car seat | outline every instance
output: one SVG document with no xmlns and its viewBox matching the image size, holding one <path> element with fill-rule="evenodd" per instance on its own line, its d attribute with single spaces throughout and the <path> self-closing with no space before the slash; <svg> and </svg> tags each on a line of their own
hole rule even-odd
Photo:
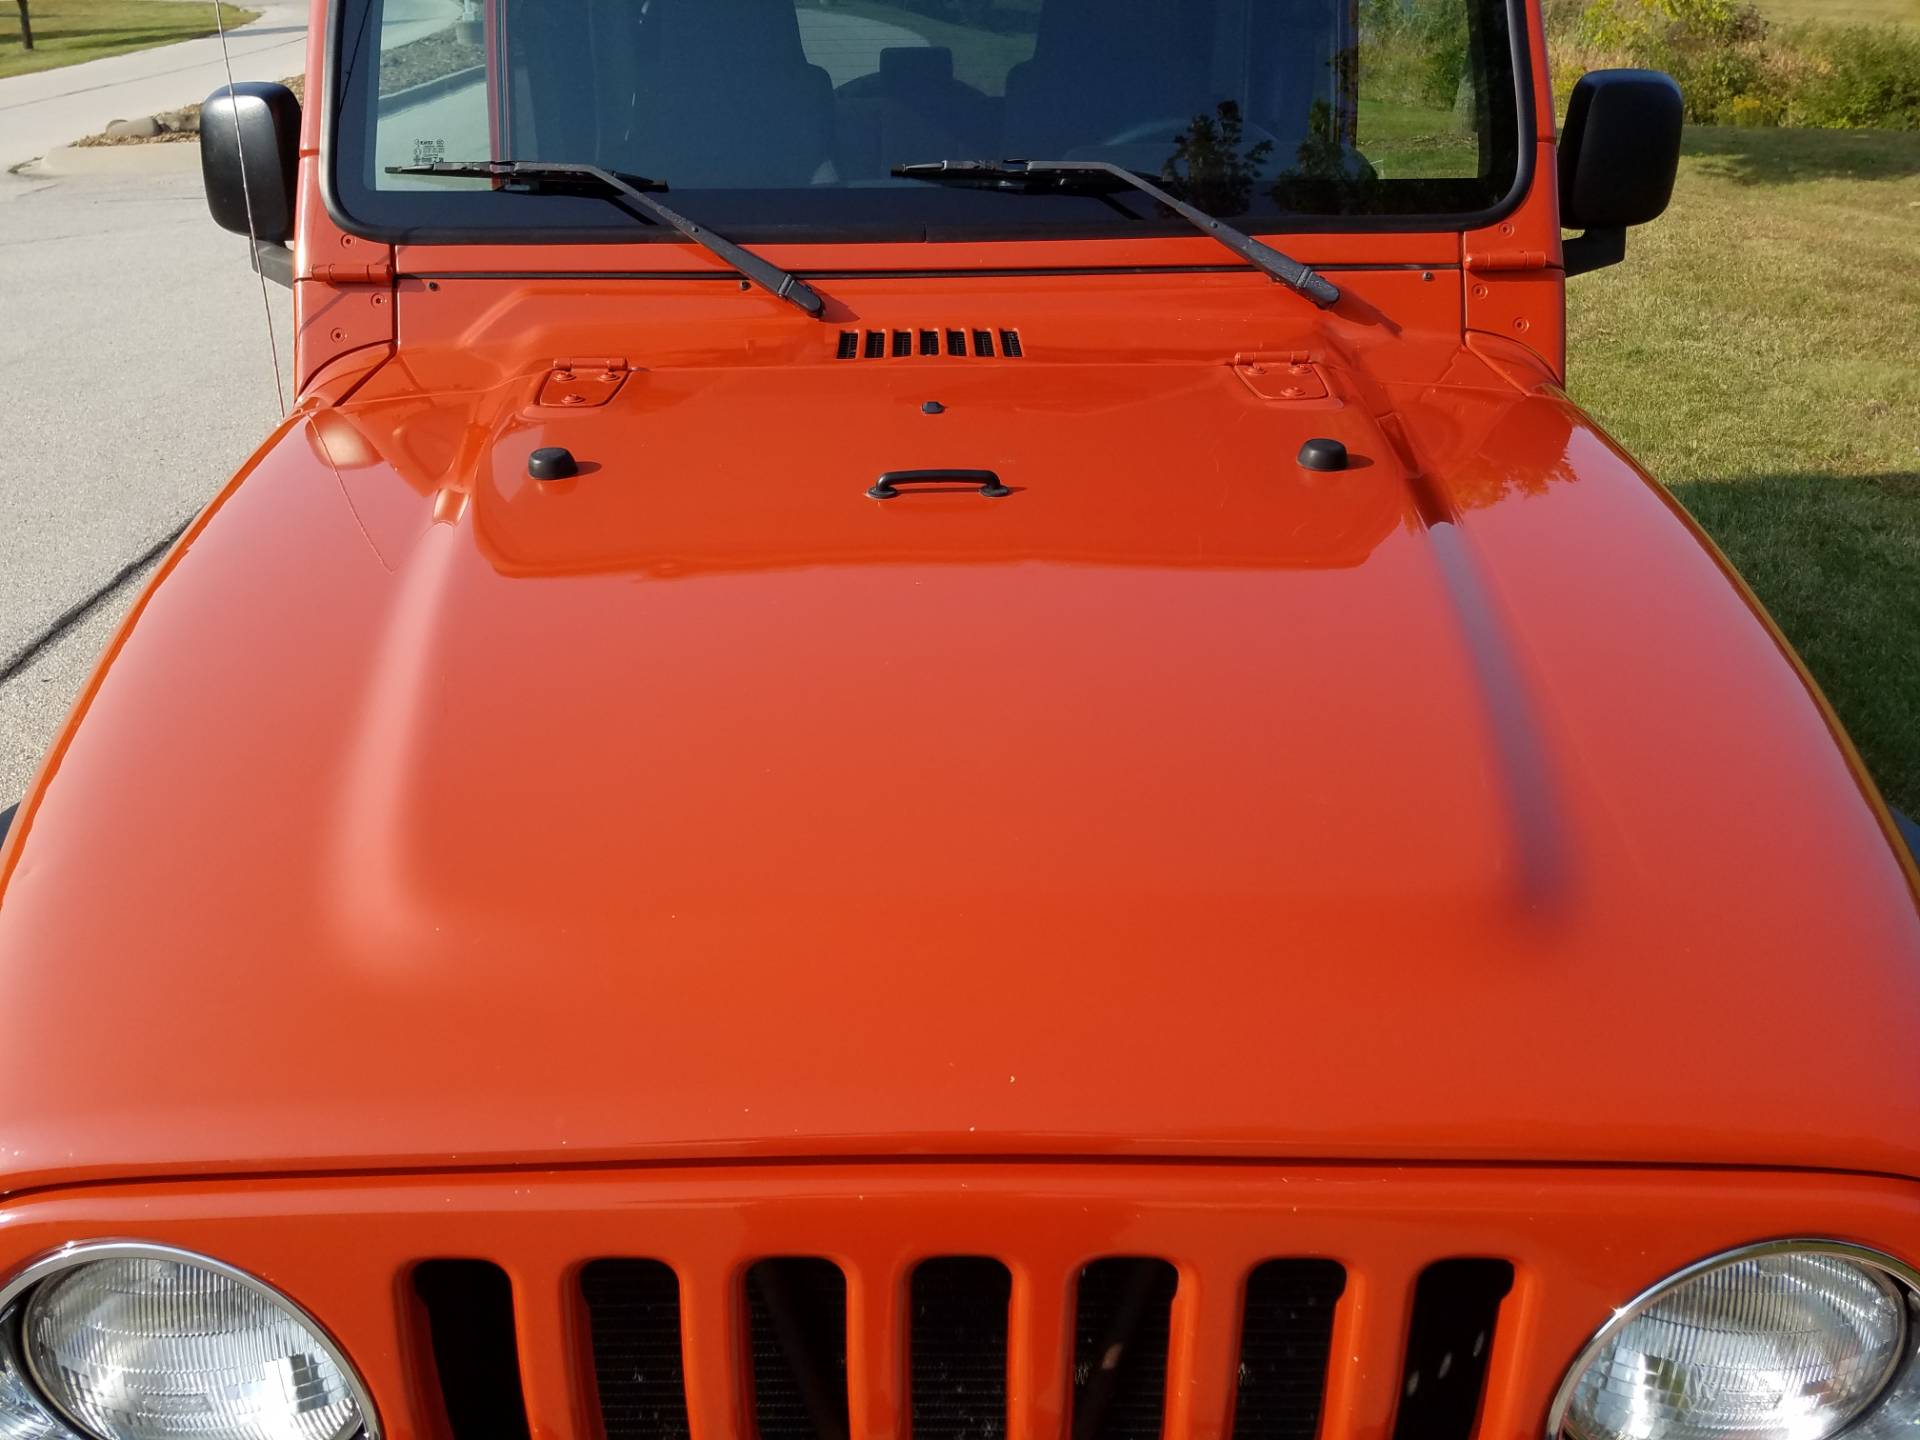
<svg viewBox="0 0 1920 1440">
<path fill-rule="evenodd" d="M 993 158 L 1000 134 L 998 102 L 955 78 L 952 51 L 946 47 L 914 46 L 883 48 L 878 72 L 856 78 L 839 88 L 836 97 L 840 120 L 838 162 L 843 178 L 878 178 L 895 164 L 945 158 Z"/>
<path fill-rule="evenodd" d="M 1080 150 L 1094 149 L 1140 125 L 1164 119 L 1183 123 L 1193 115 L 1212 112 L 1202 51 L 1212 30 L 1177 0 L 1047 0 L 1041 12 L 1033 59 L 1014 66 L 1008 73 L 1002 155 L 1012 158 L 1065 158 Z M 1169 154 L 1175 129 L 1167 137 L 1151 136 L 1154 145 Z"/>
<path fill-rule="evenodd" d="M 641 23 L 631 140 L 621 146 L 645 172 L 682 189 L 799 187 L 812 184 L 831 159 L 833 132 L 833 87 L 828 71 L 807 62 L 793 0 L 652 0 Z"/>
</svg>

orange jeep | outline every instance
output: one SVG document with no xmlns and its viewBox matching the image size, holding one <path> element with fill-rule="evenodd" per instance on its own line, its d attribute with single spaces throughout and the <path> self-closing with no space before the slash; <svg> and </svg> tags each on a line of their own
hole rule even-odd
<svg viewBox="0 0 1920 1440">
<path fill-rule="evenodd" d="M 1831 710 L 1727 562 L 1563 391 L 1563 287 L 1667 203 L 1682 101 L 1662 75 L 1609 71 L 1579 82 L 1557 140 L 1538 3 L 1477 0 L 321 0 L 304 92 L 237 84 L 207 103 L 202 145 L 212 211 L 294 288 L 296 408 L 173 550 L 91 680 L 1 850 L 0 1440 L 1889 1440 L 1920 1427 L 1920 878 Z"/>
</svg>

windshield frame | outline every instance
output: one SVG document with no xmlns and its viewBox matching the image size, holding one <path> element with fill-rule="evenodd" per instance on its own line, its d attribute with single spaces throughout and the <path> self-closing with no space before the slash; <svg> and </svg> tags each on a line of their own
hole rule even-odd
<svg viewBox="0 0 1920 1440">
<path fill-rule="evenodd" d="M 339 82 L 343 45 L 350 17 L 367 14 L 378 0 L 330 0 L 324 43 L 318 174 L 322 202 L 333 223 L 351 235 L 390 245 L 601 245 L 667 244 L 690 249 L 693 244 L 668 226 L 653 226 L 637 217 L 623 224 L 477 225 L 390 223 L 354 213 L 348 206 L 337 175 L 344 147 L 338 142 L 344 98 Z M 1538 137 L 1528 0 L 1497 0 L 1505 13 L 1514 102 L 1512 112 L 1516 153 L 1513 184 L 1494 205 L 1472 212 L 1349 214 L 1300 213 L 1229 217 L 1252 236 L 1311 234 L 1462 234 L 1497 224 L 1521 208 L 1536 181 Z M 1047 241 L 1067 243 L 1165 240 L 1192 236 L 1191 226 L 1177 218 L 1114 219 L 1109 223 L 1050 224 L 1038 210 L 1032 223 L 997 225 L 970 224 L 962 231 L 942 232 L 921 222 L 839 224 L 727 223 L 726 234 L 740 244 L 849 246 L 907 244 L 957 245 Z"/>
</svg>

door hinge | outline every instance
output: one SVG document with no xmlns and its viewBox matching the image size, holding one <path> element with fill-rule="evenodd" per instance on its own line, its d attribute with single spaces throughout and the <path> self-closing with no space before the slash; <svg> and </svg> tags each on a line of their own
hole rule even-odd
<svg viewBox="0 0 1920 1440">
<path fill-rule="evenodd" d="M 1469 252 L 1466 258 L 1466 269 L 1476 272 L 1521 271 L 1544 269 L 1547 264 L 1547 256 L 1543 250 L 1501 250 L 1488 252 Z"/>
<path fill-rule="evenodd" d="M 386 284 L 393 280 L 395 271 L 390 259 L 375 262 L 354 264 L 328 263 L 314 265 L 310 278 L 327 284 Z"/>
</svg>

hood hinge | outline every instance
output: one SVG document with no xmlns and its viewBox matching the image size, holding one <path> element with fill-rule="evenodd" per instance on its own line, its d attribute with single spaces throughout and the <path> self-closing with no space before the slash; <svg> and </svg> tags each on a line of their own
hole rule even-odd
<svg viewBox="0 0 1920 1440">
<path fill-rule="evenodd" d="M 542 383 L 536 403 L 543 406 L 588 407 L 604 405 L 616 394 L 631 372 L 627 360 L 621 357 L 557 358 Z"/>
<path fill-rule="evenodd" d="M 1263 399 L 1275 401 L 1300 401 L 1325 400 L 1330 394 L 1324 376 L 1308 351 L 1295 351 L 1261 354 L 1243 352 L 1236 355 L 1231 363 L 1234 371 L 1253 393 Z"/>
</svg>

